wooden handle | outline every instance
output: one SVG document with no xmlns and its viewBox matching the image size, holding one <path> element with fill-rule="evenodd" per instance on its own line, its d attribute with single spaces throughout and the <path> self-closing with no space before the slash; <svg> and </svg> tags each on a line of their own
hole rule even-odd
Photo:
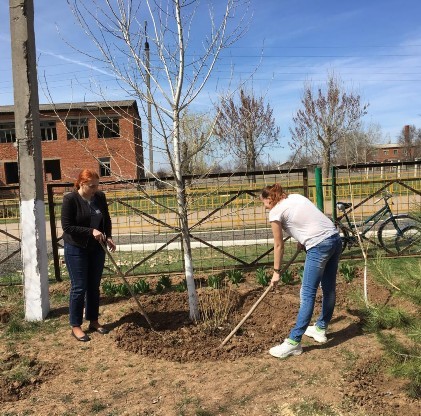
<svg viewBox="0 0 421 416">
<path fill-rule="evenodd" d="M 244 317 L 239 323 L 223 341 L 219 346 L 218 348 L 220 348 L 224 346 L 232 337 L 248 318 L 273 287 L 274 286 L 270 285 L 253 305 L 246 315 Z M 282 269 L 280 273 L 281 274 L 282 274 L 286 271 L 296 258 L 301 251 L 301 249 L 297 249 L 297 250 L 293 256 L 288 262 Z"/>
</svg>

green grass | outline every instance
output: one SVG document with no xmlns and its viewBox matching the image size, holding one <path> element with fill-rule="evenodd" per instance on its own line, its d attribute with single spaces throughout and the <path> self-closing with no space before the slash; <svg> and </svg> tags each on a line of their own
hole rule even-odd
<svg viewBox="0 0 421 416">
<path fill-rule="evenodd" d="M 293 405 L 291 409 L 295 412 L 293 416 L 339 416 L 339 413 L 335 412 L 330 406 L 325 404 L 318 400 L 314 399 L 309 399 L 304 402 Z"/>
<path fill-rule="evenodd" d="M 407 392 L 409 396 L 417 399 L 421 398 L 421 322 L 420 318 L 421 296 L 421 260 L 416 258 L 408 259 L 385 259 L 378 257 L 370 266 L 372 273 L 380 283 L 388 287 L 394 297 L 402 298 L 413 303 L 415 312 L 411 314 L 401 308 L 384 305 L 369 305 L 361 308 L 365 330 L 376 333 L 377 338 L 384 348 L 385 355 L 388 359 L 388 369 L 394 376 L 404 378 L 407 382 Z"/>
</svg>

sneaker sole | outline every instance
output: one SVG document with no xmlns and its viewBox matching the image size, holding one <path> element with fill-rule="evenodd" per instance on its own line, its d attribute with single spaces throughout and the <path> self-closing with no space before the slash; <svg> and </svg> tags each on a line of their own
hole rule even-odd
<svg viewBox="0 0 421 416">
<path fill-rule="evenodd" d="M 303 351 L 301 350 L 296 350 L 298 351 L 294 351 L 287 353 L 289 354 L 283 355 L 278 355 L 274 354 L 269 351 L 269 354 L 274 357 L 282 359 L 292 355 L 296 356 L 301 355 Z"/>
<path fill-rule="evenodd" d="M 314 339 L 317 342 L 321 344 L 323 344 L 327 342 L 327 339 L 318 339 L 311 335 L 303 334 L 310 338 Z"/>
</svg>

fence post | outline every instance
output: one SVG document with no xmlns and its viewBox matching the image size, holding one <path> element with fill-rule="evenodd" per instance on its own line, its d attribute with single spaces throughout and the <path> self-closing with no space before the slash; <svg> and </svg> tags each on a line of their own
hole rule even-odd
<svg viewBox="0 0 421 416">
<path fill-rule="evenodd" d="M 315 178 L 316 196 L 316 200 L 317 206 L 323 213 L 324 211 L 324 202 L 323 193 L 322 174 L 322 170 L 320 167 L 316 167 L 315 170 Z"/>
<path fill-rule="evenodd" d="M 336 212 L 336 204 L 337 200 L 336 195 L 337 197 L 336 186 L 336 167 L 332 165 L 331 170 L 331 191 L 332 211 L 332 220 L 336 222 L 337 217 Z"/>
<path fill-rule="evenodd" d="M 62 282 L 61 276 L 59 256 L 58 249 L 58 242 L 56 226 L 55 209 L 54 199 L 53 184 L 47 184 L 47 190 L 48 202 L 50 225 L 51 238 L 52 250 L 53 256 L 54 270 L 56 281 Z"/>
</svg>

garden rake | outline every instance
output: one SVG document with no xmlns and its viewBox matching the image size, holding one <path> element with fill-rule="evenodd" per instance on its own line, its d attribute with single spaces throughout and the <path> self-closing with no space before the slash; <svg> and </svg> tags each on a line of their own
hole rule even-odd
<svg viewBox="0 0 421 416">
<path fill-rule="evenodd" d="M 145 311 L 142 307 L 136 295 L 131 286 L 125 277 L 123 273 L 104 243 L 104 242 L 100 241 L 101 245 L 110 260 L 114 266 L 117 272 L 124 282 L 128 289 L 131 295 L 135 301 L 141 313 L 144 317 L 150 326 L 153 331 L 154 329 L 152 323 Z"/>
<path fill-rule="evenodd" d="M 266 296 L 273 287 L 273 285 L 269 285 L 268 287 L 255 303 L 253 305 L 248 312 L 235 328 L 231 332 L 223 341 L 218 348 L 223 347 L 232 337 L 254 311 L 260 303 Z M 296 250 L 293 256 L 284 266 L 280 272 L 281 276 L 290 266 L 294 262 L 298 255 L 301 251 L 301 248 Z"/>
</svg>

